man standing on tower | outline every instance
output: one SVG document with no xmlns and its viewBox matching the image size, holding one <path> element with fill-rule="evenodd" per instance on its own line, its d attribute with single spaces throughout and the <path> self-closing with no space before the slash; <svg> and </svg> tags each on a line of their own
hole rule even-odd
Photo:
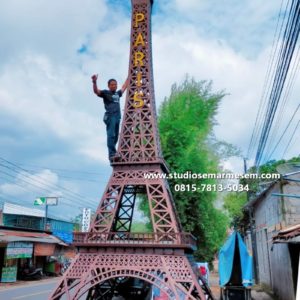
<svg viewBox="0 0 300 300">
<path fill-rule="evenodd" d="M 93 75 L 92 78 L 93 86 L 93 90 L 95 94 L 103 99 L 105 108 L 105 112 L 103 120 L 106 125 L 107 137 L 107 143 L 109 158 L 110 162 L 120 157 L 116 150 L 116 145 L 118 140 L 121 115 L 120 104 L 120 99 L 128 86 L 128 78 L 125 82 L 120 90 L 117 90 L 117 81 L 114 79 L 110 79 L 108 82 L 108 89 L 101 90 L 97 88 L 97 83 L 98 75 Z"/>
</svg>

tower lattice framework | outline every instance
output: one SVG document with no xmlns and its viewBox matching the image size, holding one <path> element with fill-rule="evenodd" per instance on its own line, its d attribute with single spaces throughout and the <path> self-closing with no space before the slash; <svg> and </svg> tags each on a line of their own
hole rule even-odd
<svg viewBox="0 0 300 300">
<path fill-rule="evenodd" d="M 96 212 L 96 215 L 88 233 L 78 233 L 74 235 L 74 244 L 78 250 L 77 255 L 50 297 L 51 300 L 64 299 L 112 299 L 111 291 L 125 278 L 136 278 L 155 286 L 168 295 L 169 299 L 181 300 L 186 299 L 214 299 L 200 275 L 193 261 L 192 255 L 196 248 L 195 238 L 190 234 L 183 232 L 180 224 L 167 180 L 162 175 L 169 172 L 162 156 L 158 131 L 155 103 L 153 77 L 151 37 L 151 12 L 153 1 L 149 0 L 132 0 L 131 41 L 129 68 L 129 85 L 126 99 L 118 150 L 121 155 L 120 159 L 112 163 L 113 171 Z M 148 201 L 153 232 L 141 233 L 131 232 L 134 208 L 139 195 L 146 197 Z"/>
</svg>

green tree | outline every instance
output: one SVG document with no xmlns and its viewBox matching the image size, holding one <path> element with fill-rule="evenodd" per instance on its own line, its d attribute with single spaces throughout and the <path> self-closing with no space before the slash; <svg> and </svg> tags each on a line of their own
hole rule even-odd
<svg viewBox="0 0 300 300">
<path fill-rule="evenodd" d="M 241 224 L 244 219 L 244 205 L 246 204 L 247 200 L 247 193 L 245 192 L 229 192 L 224 198 L 224 207 L 228 212 L 229 217 L 231 221 L 231 225 L 236 229 L 240 229 Z"/>
<path fill-rule="evenodd" d="M 71 222 L 75 223 L 74 224 L 73 230 L 76 231 L 81 231 L 82 215 L 82 213 L 78 215 L 71 219 Z"/>
<path fill-rule="evenodd" d="M 74 223 L 73 230 L 76 231 L 81 231 L 82 229 L 82 220 L 83 214 L 81 213 L 79 214 L 70 220 Z M 95 211 L 92 211 L 91 214 L 91 223 L 92 221 L 95 216 Z"/>
<path fill-rule="evenodd" d="M 194 79 L 187 77 L 181 85 L 173 84 L 170 97 L 166 98 L 159 109 L 158 123 L 163 153 L 164 157 L 167 162 L 171 172 L 183 173 L 188 170 L 194 173 L 216 173 L 220 171 L 220 158 L 221 153 L 228 155 L 237 154 L 236 149 L 225 142 L 216 140 L 213 133 L 213 126 L 217 124 L 215 118 L 221 100 L 226 95 L 223 91 L 216 93 L 212 93 L 212 83 L 205 81 L 196 82 Z M 198 260 L 208 261 L 212 261 L 215 254 L 222 244 L 226 236 L 226 231 L 228 223 L 228 219 L 223 212 L 215 208 L 214 203 L 217 196 L 216 192 L 203 190 L 178 192 L 174 190 L 175 185 L 180 184 L 189 185 L 196 184 L 198 188 L 203 184 L 217 184 L 216 180 L 210 179 L 171 179 L 169 182 L 174 197 L 175 203 L 180 219 L 185 231 L 190 232 L 195 235 L 198 241 L 198 249 L 195 255 Z"/>
</svg>

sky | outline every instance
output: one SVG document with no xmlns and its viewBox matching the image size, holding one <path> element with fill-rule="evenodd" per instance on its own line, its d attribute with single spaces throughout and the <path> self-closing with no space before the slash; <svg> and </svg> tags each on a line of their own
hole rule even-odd
<svg viewBox="0 0 300 300">
<path fill-rule="evenodd" d="M 68 219 L 79 213 L 83 207 L 96 208 L 112 170 L 107 159 L 105 124 L 101 121 L 105 109 L 101 100 L 92 93 L 91 74 L 99 73 L 99 87 L 105 87 L 108 78 L 116 78 L 121 86 L 127 76 L 128 68 L 131 7 L 129 0 L 91 0 L 81 1 L 12 0 L 0 2 L 0 33 L 1 39 L 0 58 L 0 157 L 7 161 L 0 160 L 0 202 L 7 201 L 31 207 L 36 196 L 61 196 L 58 207 L 50 207 L 50 214 Z M 268 67 L 281 1 L 239 0 L 156 0 L 153 7 L 152 27 L 154 81 L 157 107 L 170 92 L 171 84 L 182 82 L 186 73 L 198 80 L 213 80 L 213 91 L 224 91 L 228 94 L 223 100 L 216 117 L 217 124 L 214 129 L 217 138 L 237 146 L 246 155 L 262 93 L 265 76 Z M 300 91 L 300 83 L 297 77 L 284 113 L 282 124 L 286 123 L 300 101 L 295 97 Z M 241 158 L 233 158 L 223 163 L 224 167 L 235 172 L 242 172 L 243 163 Z M 290 157 L 300 154 L 294 140 L 286 155 Z M 275 154 L 274 158 L 281 158 L 284 143 Z M 250 165 L 254 157 L 249 157 Z M 123 96 L 121 105 L 125 105 Z"/>
</svg>

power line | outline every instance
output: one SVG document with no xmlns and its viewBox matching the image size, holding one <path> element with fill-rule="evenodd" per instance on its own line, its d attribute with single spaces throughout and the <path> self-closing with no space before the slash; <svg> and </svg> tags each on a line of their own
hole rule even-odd
<svg viewBox="0 0 300 300">
<path fill-rule="evenodd" d="M 39 189 L 43 190 L 48 193 L 53 193 L 53 189 L 57 189 L 57 187 L 54 187 L 50 185 L 40 181 L 36 179 L 32 179 L 30 176 L 20 173 L 12 168 L 11 168 L 0 163 L 0 166 L 4 167 L 14 172 L 18 175 L 29 179 L 31 181 L 28 181 L 22 178 L 18 177 L 18 179 L 30 185 L 34 186 Z M 69 194 L 69 197 L 71 198 L 65 197 L 68 199 L 72 199 L 71 202 L 73 202 L 77 201 L 82 202 L 82 200 L 84 199 L 75 197 Z M 0 172 L 10 177 L 15 178 L 15 175 L 10 174 L 0 170 Z M 86 200 L 86 202 L 92 203 L 90 201 Z"/>
<path fill-rule="evenodd" d="M 279 43 L 279 41 L 283 27 L 284 22 L 288 8 L 289 0 L 286 5 L 279 32 L 277 37 L 279 21 L 280 23 L 280 16 L 282 12 L 283 4 L 283 0 L 281 2 L 280 8 L 277 19 L 275 32 L 274 34 L 271 53 L 269 57 L 268 67 L 266 73 L 260 101 L 259 107 L 251 137 L 247 153 L 247 157 L 249 158 L 252 156 L 252 152 L 257 142 L 258 136 L 261 129 L 262 123 L 260 122 L 266 104 L 267 94 L 266 92 L 270 89 L 270 85 L 271 83 L 270 78 L 273 78 L 274 74 L 274 70 L 271 72 L 274 63 L 274 59 L 276 54 Z"/>
<path fill-rule="evenodd" d="M 283 137 L 286 133 L 294 118 L 296 114 L 300 107 L 300 104 L 299 104 L 293 114 L 288 123 L 286 127 L 283 131 L 282 134 L 279 139 L 277 143 L 273 149 L 271 153 L 268 158 L 268 160 L 270 159 L 276 150 L 281 141 Z"/>
<path fill-rule="evenodd" d="M 288 10 L 289 1 L 288 1 L 285 12 L 283 21 L 282 22 L 279 34 L 277 40 L 276 46 L 276 50 L 277 50 L 277 48 L 283 27 L 285 17 Z M 269 91 L 271 87 L 271 80 L 268 85 L 268 89 L 266 89 L 263 91 L 263 95 L 262 97 L 263 99 L 265 95 L 265 101 L 266 101 L 268 93 L 265 92 L 268 91 Z M 262 120 L 257 127 L 257 137 L 258 139 L 258 135 L 262 130 L 263 123 Z M 274 51 L 272 59 L 271 67 L 270 68 L 274 67 L 273 66 L 274 59 L 276 52 L 276 51 Z M 272 72 L 272 78 L 274 77 L 275 73 L 275 65 Z M 280 55 L 277 55 L 277 56 L 276 64 L 274 65 L 278 64 Z M 269 70 L 266 77 L 268 78 L 270 74 L 270 70 Z M 261 110 L 261 117 L 263 118 L 262 116 L 263 112 Z M 288 25 L 289 19 L 288 20 L 286 26 Z M 254 147 L 256 145 L 256 141 L 255 140 L 255 144 Z M 289 16 L 290 18 L 290 13 Z M 259 112 L 260 114 L 260 111 Z"/>
<path fill-rule="evenodd" d="M 36 190 L 31 189 L 27 187 L 27 188 L 19 183 L 12 180 L 10 180 L 6 178 L 3 178 L 13 184 L 18 186 L 22 188 L 23 189 L 28 192 L 28 190 L 29 190 L 36 193 Z M 53 192 L 49 190 L 39 186 L 35 184 L 30 182 L 23 179 L 19 179 L 23 182 L 30 185 L 42 190 L 47 191 L 45 192 L 50 193 Z M 0 170 L 0 174 L 1 173 L 14 179 L 15 179 L 15 176 L 6 172 Z M 74 199 L 65 198 L 69 203 L 74 204 Z"/>
<path fill-rule="evenodd" d="M 291 143 L 288 150 L 287 149 L 287 154 L 289 149 L 293 149 L 297 143 L 299 143 L 297 140 L 298 137 L 299 139 L 299 135 L 297 135 L 296 138 L 295 137 L 292 143 Z M 298 154 L 299 158 L 300 158 L 299 152 Z"/>
<path fill-rule="evenodd" d="M 292 2 L 287 23 L 284 34 L 283 41 L 280 51 L 279 56 L 279 61 L 276 68 L 276 71 L 269 99 L 259 140 L 259 142 L 255 158 L 255 165 L 259 166 L 263 156 L 267 141 L 269 137 L 270 131 L 278 105 L 282 92 L 287 75 L 293 55 L 294 51 L 299 35 L 300 26 L 299 7 L 299 0 Z"/>
<path fill-rule="evenodd" d="M 266 135 L 266 139 L 261 139 L 263 147 L 265 147 L 271 127 L 276 112 L 279 99 L 279 97 L 277 102 L 277 99 L 273 97 L 273 98 L 270 99 L 267 113 L 266 114 L 267 118 L 265 118 L 265 125 L 267 126 L 267 130 L 265 131 Z M 281 71 L 283 70 L 287 70 L 288 72 L 288 68 L 284 68 L 286 67 L 279 64 L 277 66 L 277 70 L 276 75 L 279 75 L 276 82 L 276 77 L 275 75 L 275 79 L 272 89 L 271 94 L 271 96 L 273 91 L 275 93 L 272 95 L 277 95 L 279 90 L 280 94 L 281 93 L 283 88 L 283 84 L 278 91 L 277 89 L 276 91 L 277 86 L 282 83 L 281 79 L 282 75 Z M 285 36 L 287 37 L 288 43 L 291 39 L 291 35 L 287 35 L 287 31 L 290 31 L 293 25 L 294 19 L 294 17 L 292 17 L 292 9 L 290 12 L 289 20 L 292 19 L 292 23 L 288 24 L 288 25 L 285 31 Z M 285 62 L 286 53 L 284 48 L 282 46 L 281 48 L 279 57 L 281 61 Z M 274 90 L 274 85 L 275 83 L 275 88 Z M 269 116 L 268 115 L 268 111 L 269 113 L 270 111 Z M 261 156 L 262 158 L 262 154 L 261 152 Z"/>
<path fill-rule="evenodd" d="M 271 141 L 276 139 L 276 137 L 279 132 L 280 126 L 282 122 L 286 106 L 290 97 L 289 97 L 294 85 L 296 76 L 298 74 L 298 70 L 300 65 L 300 46 L 299 44 L 297 52 L 296 57 L 293 62 L 293 66 L 292 69 L 285 91 L 280 108 L 277 114 L 276 113 L 276 118 L 272 132 L 270 137 L 270 141 L 265 155 L 265 161 L 268 161 L 272 155 L 273 154 L 270 154 L 272 144 Z"/>
<path fill-rule="evenodd" d="M 1 178 L 15 185 L 20 187 L 21 188 L 25 191 L 28 192 L 32 192 L 36 193 L 36 191 L 29 187 L 26 187 L 20 184 L 19 183 L 4 177 L 0 177 Z M 70 204 L 74 205 L 74 202 L 78 204 L 80 204 L 72 199 L 71 199 L 64 197 L 63 199 L 69 203 Z M 15 178 L 14 176 L 8 173 L 1 171 L 0 172 L 0 173 L 5 174 L 5 175 L 10 177 Z M 22 181 L 29 184 L 30 185 L 37 187 L 31 183 L 26 182 L 28 181 L 20 180 Z M 16 201 L 15 205 L 16 204 L 20 205 L 20 201 L 18 200 L 14 200 Z M 6 196 L 11 198 L 11 196 L 8 195 Z M 0 193 L 5 194 L 2 191 Z M 39 186 L 38 188 L 40 188 Z M 66 204 L 65 202 L 64 204 Z M 79 206 L 78 208 L 80 208 Z"/>
<path fill-rule="evenodd" d="M 282 158 L 284 157 L 288 149 L 295 134 L 300 123 L 300 120 L 299 120 L 296 126 L 290 139 L 283 153 Z"/>
<path fill-rule="evenodd" d="M 18 163 L 16 163 L 17 165 L 27 167 L 25 166 L 30 167 L 38 169 L 48 169 L 52 171 L 59 171 L 63 172 L 72 173 L 94 175 L 102 175 L 106 173 L 104 172 L 100 172 L 82 171 L 70 169 L 60 168 L 54 168 L 47 166 L 40 166 L 28 164 Z"/>
<path fill-rule="evenodd" d="M 108 182 L 100 179 L 99 180 L 84 178 L 80 177 L 76 177 L 70 176 L 62 175 L 58 173 L 59 174 L 59 178 L 66 179 L 68 179 L 78 181 L 90 182 L 92 183 L 99 184 L 99 182 Z M 32 173 L 36 172 L 34 170 L 28 169 L 27 170 L 28 172 Z M 53 171 L 53 169 L 47 168 L 46 168 L 42 170 L 46 170 Z"/>
<path fill-rule="evenodd" d="M 20 205 L 19 201 L 13 198 L 9 195 L 6 194 L 2 192 L 0 192 L 0 204 L 9 203 L 14 204 L 20 206 Z M 22 203 L 22 206 L 29 208 L 32 208 L 30 204 L 29 203 L 25 205 L 26 204 Z M 52 214 L 50 214 L 49 217 L 52 218 L 58 218 Z M 77 208 L 80 212 L 82 209 L 82 207 L 77 207 Z M 35 208 L 38 209 L 40 208 Z M 59 218 L 61 218 L 60 216 Z"/>
<path fill-rule="evenodd" d="M 73 198 L 79 199 L 79 201 L 85 200 L 87 202 L 93 205 L 95 205 L 94 200 L 89 200 L 84 196 L 78 193 L 73 192 L 70 190 L 66 188 L 59 185 L 53 184 L 49 184 L 46 182 L 45 182 L 43 178 L 35 174 L 29 172 L 25 169 L 20 167 L 14 163 L 11 162 L 1 157 L 0 156 L 0 160 L 1 160 L 13 166 L 14 168 L 8 166 L 1 164 L 0 165 L 13 171 L 21 175 L 22 176 L 29 178 L 32 180 L 32 177 L 30 176 L 35 176 L 34 182 L 35 181 L 49 188 L 49 186 L 52 190 L 53 188 L 58 189 L 56 188 L 61 189 L 67 192 L 67 194 Z M 29 174 L 29 176 L 22 173 L 18 173 L 19 172 L 14 169 L 15 168 L 21 170 L 27 174 Z M 39 177 L 42 180 L 38 180 Z"/>
<path fill-rule="evenodd" d="M 0 164 L 0 166 L 3 166 L 8 169 L 11 170 L 19 175 L 29 179 L 31 181 L 28 181 L 24 179 L 19 177 L 18 179 L 22 182 L 24 182 L 29 185 L 34 187 L 47 193 L 53 193 L 53 189 L 49 184 L 48 187 L 44 183 L 40 183 L 40 181 L 36 180 L 31 180 L 33 179 L 29 176 L 24 175 L 26 174 L 19 173 L 12 168 L 11 168 L 8 166 L 7 166 Z M 78 199 L 73 196 L 67 195 L 66 197 L 64 194 L 64 198 L 70 202 L 70 204 L 78 203 L 82 204 L 83 200 L 84 199 L 78 198 Z M 15 175 L 13 175 L 4 171 L 0 170 L 0 173 L 4 174 L 14 179 L 16 178 Z M 26 190 L 26 188 L 18 183 L 19 182 L 11 182 L 14 184 L 21 187 Z M 95 206 L 95 205 L 96 204 L 86 200 L 85 202 L 88 202 L 92 207 Z M 51 189 L 48 188 L 50 187 Z"/>
</svg>

